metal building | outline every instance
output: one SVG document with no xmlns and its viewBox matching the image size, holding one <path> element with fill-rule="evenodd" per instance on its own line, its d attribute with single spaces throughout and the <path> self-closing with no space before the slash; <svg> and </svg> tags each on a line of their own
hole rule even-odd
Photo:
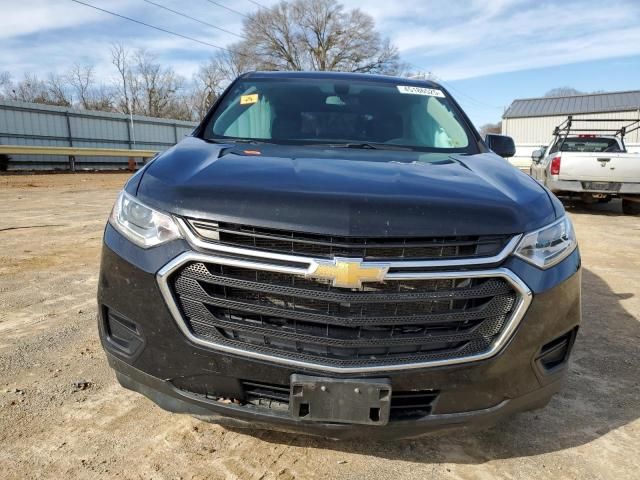
<svg viewBox="0 0 640 480">
<path fill-rule="evenodd" d="M 177 120 L 155 118 L 134 115 L 132 119 L 127 115 L 115 113 L 82 110 L 37 104 L 2 100 L 0 104 L 0 144 L 7 145 L 49 146 L 68 147 L 94 147 L 120 149 L 165 150 L 176 143 L 192 131 L 196 123 Z M 68 169 L 68 159 L 60 156 L 31 155 L 11 156 L 8 169 Z M 79 160 L 79 168 L 107 169 L 127 167 L 128 158 L 106 157 L 84 157 Z"/>
<path fill-rule="evenodd" d="M 517 153 L 512 162 L 518 166 L 529 166 L 531 152 L 539 147 L 548 145 L 552 139 L 553 128 L 560 124 L 570 115 L 579 118 L 640 119 L 640 90 L 628 91 L 590 94 L 573 96 L 518 99 L 514 100 L 505 112 L 502 118 L 502 134 L 512 136 L 516 144 Z M 629 151 L 640 151 L 640 129 L 624 138 Z M 603 128 L 621 128 L 626 122 L 610 122 L 602 123 L 594 122 L 589 125 L 594 129 Z"/>
</svg>

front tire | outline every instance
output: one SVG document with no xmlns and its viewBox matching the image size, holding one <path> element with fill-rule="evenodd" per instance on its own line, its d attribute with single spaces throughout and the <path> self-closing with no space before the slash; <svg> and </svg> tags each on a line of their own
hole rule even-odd
<svg viewBox="0 0 640 480">
<path fill-rule="evenodd" d="M 631 200 L 627 199 L 622 199 L 622 210 L 624 214 L 631 215 L 640 215 L 640 201 Z"/>
</svg>

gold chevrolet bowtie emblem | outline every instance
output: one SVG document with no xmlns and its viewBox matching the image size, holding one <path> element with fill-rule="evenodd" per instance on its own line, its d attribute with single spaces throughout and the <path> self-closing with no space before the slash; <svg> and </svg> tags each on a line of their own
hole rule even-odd
<svg viewBox="0 0 640 480">
<path fill-rule="evenodd" d="M 389 265 L 379 264 L 363 264 L 361 259 L 336 258 L 332 261 L 328 260 L 314 260 L 309 270 L 308 276 L 318 279 L 325 279 L 332 280 L 332 285 L 336 287 L 349 288 L 361 288 L 363 282 L 378 282 L 383 280 L 389 268 Z"/>
</svg>

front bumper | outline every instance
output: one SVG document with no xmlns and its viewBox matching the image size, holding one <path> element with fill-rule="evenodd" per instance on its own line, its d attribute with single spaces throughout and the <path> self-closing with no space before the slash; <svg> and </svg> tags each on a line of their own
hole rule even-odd
<svg viewBox="0 0 640 480">
<path fill-rule="evenodd" d="M 586 193 L 598 193 L 618 195 L 640 195 L 640 183 L 621 183 L 620 188 L 618 191 L 604 190 L 584 189 L 582 181 L 566 180 L 558 180 L 551 178 L 546 180 L 546 185 L 554 194 L 573 193 L 579 194 Z"/>
<path fill-rule="evenodd" d="M 543 346 L 567 333 L 575 330 L 580 321 L 580 262 L 578 250 L 557 266 L 543 272 L 515 258 L 509 258 L 501 266 L 512 271 L 527 284 L 534 294 L 534 298 L 513 336 L 498 354 L 486 360 L 454 365 L 384 372 L 331 375 L 340 378 L 389 378 L 394 391 L 437 390 L 439 394 L 430 414 L 418 419 L 393 421 L 384 426 L 343 425 L 297 421 L 285 413 L 250 405 L 227 404 L 204 396 L 201 392 L 214 390 L 220 397 L 243 399 L 242 381 L 258 381 L 275 385 L 289 385 L 291 374 L 328 375 L 320 369 L 298 368 L 221 352 L 193 343 L 180 331 L 159 291 L 156 274 L 166 263 L 190 247 L 180 240 L 146 251 L 133 246 L 108 226 L 106 230 L 98 294 L 101 338 L 110 362 L 123 386 L 142 393 L 167 410 L 190 414 L 230 426 L 277 429 L 335 438 L 360 436 L 384 438 L 413 437 L 429 431 L 462 426 L 488 426 L 513 413 L 543 406 L 558 389 L 566 370 L 566 362 L 550 370 L 543 369 L 537 360 Z M 111 342 L 105 320 L 108 310 L 134 322 L 142 340 L 134 352 L 125 353 Z"/>
<path fill-rule="evenodd" d="M 489 427 L 518 412 L 544 407 L 561 386 L 561 378 L 517 398 L 506 399 L 493 406 L 481 409 L 452 413 L 433 414 L 414 420 L 391 422 L 384 427 L 363 425 L 345 425 L 333 423 L 317 423 L 295 421 L 286 415 L 259 408 L 227 404 L 188 393 L 175 387 L 171 382 L 154 377 L 139 370 L 110 354 L 107 354 L 110 366 L 115 370 L 118 381 L 123 387 L 142 394 L 167 411 L 192 415 L 202 420 L 219 424 L 231 428 L 274 430 L 342 440 L 357 438 L 367 438 L 372 440 L 413 438 L 436 432 L 461 428 L 472 429 L 480 429 Z"/>
</svg>

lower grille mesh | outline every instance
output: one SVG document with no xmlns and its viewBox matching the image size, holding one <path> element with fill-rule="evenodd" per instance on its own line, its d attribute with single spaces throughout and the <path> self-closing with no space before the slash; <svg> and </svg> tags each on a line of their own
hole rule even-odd
<svg viewBox="0 0 640 480">
<path fill-rule="evenodd" d="M 518 295 L 510 283 L 500 277 L 480 278 L 464 277 L 448 279 L 392 281 L 365 284 L 358 291 L 335 288 L 326 283 L 299 276 L 198 262 L 191 262 L 178 269 L 171 277 L 169 282 L 187 325 L 195 336 L 213 342 L 285 358 L 333 366 L 369 366 L 457 358 L 481 353 L 489 349 L 496 336 L 500 334 L 517 303 Z"/>
<path fill-rule="evenodd" d="M 198 387 L 173 380 L 174 384 L 181 390 L 191 395 L 199 396 L 209 400 L 223 401 L 223 403 L 268 410 L 273 414 L 289 416 L 290 394 L 290 386 L 267 383 L 260 381 L 240 380 L 242 395 L 237 398 L 231 398 L 211 392 L 207 386 Z M 390 410 L 390 421 L 413 420 L 430 415 L 440 392 L 431 388 L 426 390 L 392 391 Z"/>
<path fill-rule="evenodd" d="M 438 390 L 417 390 L 413 391 L 393 391 L 391 397 L 390 421 L 414 420 L 431 414 L 433 405 L 439 394 Z M 290 396 L 290 386 L 268 384 L 251 381 L 242 381 L 245 402 L 256 407 L 285 412 L 289 410 Z"/>
</svg>

